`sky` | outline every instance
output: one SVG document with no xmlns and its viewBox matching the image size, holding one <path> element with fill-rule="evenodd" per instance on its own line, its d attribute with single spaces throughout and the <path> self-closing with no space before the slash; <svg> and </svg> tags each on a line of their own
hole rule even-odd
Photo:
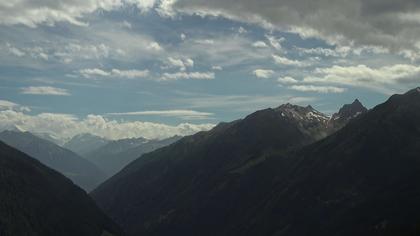
<svg viewBox="0 0 420 236">
<path fill-rule="evenodd" d="M 318 110 L 330 114 L 357 98 L 370 108 L 386 100 L 391 94 L 404 92 L 419 85 L 420 63 L 420 2 L 415 0 L 335 0 L 129 0 L 11 0 L 0 2 L 0 130 L 18 128 L 34 132 L 51 134 L 61 139 L 67 139 L 77 134 L 87 132 L 112 139 L 135 137 L 163 138 L 175 135 L 187 135 L 212 128 L 217 122 L 239 119 L 254 111 L 287 103 L 302 105 L 310 104 Z"/>
</svg>

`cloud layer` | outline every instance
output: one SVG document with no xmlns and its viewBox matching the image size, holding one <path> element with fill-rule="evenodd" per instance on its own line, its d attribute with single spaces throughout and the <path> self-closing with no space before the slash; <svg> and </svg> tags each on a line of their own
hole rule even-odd
<svg viewBox="0 0 420 236">
<path fill-rule="evenodd" d="M 27 87 L 21 88 L 21 92 L 22 94 L 39 95 L 45 95 L 64 96 L 70 96 L 70 93 L 65 89 L 48 86 L 31 86 Z"/>
<path fill-rule="evenodd" d="M 177 13 L 222 16 L 230 19 L 260 24 L 266 27 L 295 32 L 304 37 L 316 37 L 321 38 L 333 44 L 345 45 L 382 47 L 399 52 L 415 53 L 419 46 L 420 27 L 418 27 L 420 22 L 420 2 L 416 0 L 403 0 L 399 1 L 389 0 L 355 0 L 351 1 L 343 0 L 330 1 L 326 0 L 286 0 L 282 1 L 272 0 L 263 0 L 259 1 L 249 0 L 215 0 L 211 1 L 203 0 L 174 0 L 167 3 L 168 12 Z"/>
<path fill-rule="evenodd" d="M 169 125 L 151 122 L 133 121 L 119 121 L 107 118 L 100 115 L 89 115 L 82 119 L 80 119 L 72 115 L 65 114 L 43 113 L 35 115 L 29 115 L 21 111 L 12 110 L 7 108 L 9 106 L 15 107 L 13 104 L 6 104 L 6 110 L 0 110 L 0 130 L 11 129 L 16 126 L 23 130 L 41 133 L 45 132 L 53 135 L 63 140 L 67 140 L 73 136 L 82 133 L 89 133 L 112 139 L 117 139 L 139 137 L 144 137 L 150 139 L 160 139 L 170 137 L 176 135 L 188 135 L 193 134 L 199 131 L 208 130 L 215 126 L 212 124 L 201 124 L 197 125 L 189 123 L 182 123 L 178 125 Z M 1 103 L 0 101 L 0 108 L 2 108 Z"/>
</svg>

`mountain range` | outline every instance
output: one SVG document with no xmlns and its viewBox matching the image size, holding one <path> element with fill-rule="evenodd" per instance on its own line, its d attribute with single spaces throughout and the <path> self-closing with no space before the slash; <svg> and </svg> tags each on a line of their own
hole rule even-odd
<svg viewBox="0 0 420 236">
<path fill-rule="evenodd" d="M 298 158 L 294 158 L 296 150 L 315 143 L 341 128 L 343 123 L 360 119 L 367 113 L 367 109 L 355 102 L 340 109 L 334 117 L 341 117 L 334 120 L 309 106 L 305 107 L 287 104 L 271 109 L 260 110 L 240 120 L 220 124 L 208 132 L 202 132 L 184 138 L 173 144 L 145 155 L 130 164 L 91 193 L 102 209 L 107 213 L 131 235 L 166 235 L 170 234 L 181 235 L 282 235 L 281 232 L 264 231 L 277 225 L 283 220 L 279 215 L 274 218 L 266 218 L 266 211 L 271 211 L 271 205 L 266 205 L 266 199 L 279 195 L 287 189 L 277 189 L 277 184 L 282 183 L 288 179 L 287 173 L 295 168 Z M 341 124 L 333 124 L 337 120 Z M 283 230 L 287 231 L 287 224 Z M 264 222 L 269 222 L 266 226 Z"/>
<path fill-rule="evenodd" d="M 310 107 L 288 104 L 255 112 L 242 119 L 218 125 L 211 130 L 184 137 L 175 137 L 165 140 L 128 139 L 107 142 L 85 155 L 110 174 L 123 168 L 89 194 L 102 210 L 98 209 L 86 193 L 60 174 L 0 141 L 0 235 L 25 235 L 28 231 L 38 235 L 121 235 L 120 225 L 128 235 L 229 235 L 310 236 L 395 235 L 407 236 L 420 234 L 420 188 L 418 184 L 420 177 L 420 87 L 404 93 L 391 96 L 386 102 L 368 110 L 357 100 L 344 106 L 330 117 Z M 21 149 L 25 149 L 42 162 L 56 163 L 67 152 L 74 153 L 65 149 L 58 151 L 56 145 L 26 132 L 16 131 L 0 132 L 0 138 Z M 101 210 L 112 219 L 108 219 Z"/>
<path fill-rule="evenodd" d="M 102 212 L 85 192 L 59 173 L 45 166 L 38 161 L 19 151 L 1 142 L 0 143 L 0 236 L 36 235 L 53 236 L 59 235 L 64 236 L 71 236 L 75 235 L 84 236 L 112 236 L 123 235 L 122 230 L 106 216 Z"/>
<path fill-rule="evenodd" d="M 45 165 L 61 173 L 73 181 L 87 191 L 91 190 L 101 183 L 105 178 L 105 174 L 91 162 L 71 151 L 61 147 L 54 143 L 43 139 L 28 132 L 12 131 L 4 131 L 0 133 L 0 140 L 13 147 L 35 158 Z"/>
<path fill-rule="evenodd" d="M 63 144 L 63 147 L 72 151 L 76 153 L 81 156 L 84 156 L 89 153 L 107 144 L 110 140 L 91 134 L 87 133 L 83 133 L 74 136 L 67 142 Z"/>
</svg>

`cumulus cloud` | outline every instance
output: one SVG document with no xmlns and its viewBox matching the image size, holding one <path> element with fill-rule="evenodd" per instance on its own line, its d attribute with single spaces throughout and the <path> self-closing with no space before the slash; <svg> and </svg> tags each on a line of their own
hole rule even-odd
<svg viewBox="0 0 420 236">
<path fill-rule="evenodd" d="M 420 67 L 415 65 L 405 64 L 396 64 L 396 65 L 377 67 L 379 68 L 373 68 L 366 65 L 348 66 L 340 66 L 336 65 L 331 67 L 323 68 L 319 68 L 315 70 L 313 75 L 304 78 L 303 82 L 310 83 L 331 83 L 375 89 L 375 90 L 388 88 L 398 84 L 417 83 L 420 81 Z"/>
<path fill-rule="evenodd" d="M 30 86 L 28 87 L 21 88 L 21 92 L 22 94 L 39 95 L 45 95 L 64 96 L 68 96 L 71 94 L 65 89 L 48 86 Z"/>
<path fill-rule="evenodd" d="M 150 115 L 157 116 L 174 117 L 183 119 L 187 120 L 196 119 L 208 119 L 215 114 L 212 113 L 195 111 L 193 110 L 161 110 L 159 111 L 138 111 L 134 112 L 114 113 L 108 113 L 108 115 L 129 116 L 139 116 Z"/>
<path fill-rule="evenodd" d="M 166 65 L 169 67 L 176 67 L 180 69 L 181 71 L 185 71 L 187 68 L 188 67 L 192 67 L 194 66 L 194 62 L 191 58 L 181 59 L 183 58 L 178 58 L 168 57 L 167 60 Z"/>
<path fill-rule="evenodd" d="M 161 51 L 162 49 L 162 48 L 158 42 L 152 42 L 148 45 L 148 49 L 156 51 Z"/>
<path fill-rule="evenodd" d="M 4 110 L 8 110 L 17 111 L 27 112 L 31 111 L 29 107 L 19 105 L 19 104 L 10 101 L 4 100 L 0 100 L 0 111 Z"/>
<path fill-rule="evenodd" d="M 84 77 L 87 78 L 108 77 L 115 78 L 128 78 L 126 79 L 143 78 L 148 77 L 150 73 L 149 70 L 134 70 L 136 69 L 130 70 L 125 70 L 113 69 L 109 71 L 100 69 L 98 68 L 90 68 L 86 69 L 83 69 L 78 72 Z"/>
<path fill-rule="evenodd" d="M 290 89 L 303 92 L 307 92 L 326 93 L 342 93 L 346 91 L 346 89 L 332 86 L 323 86 L 305 85 L 294 85 L 289 87 L 289 89 Z"/>
<path fill-rule="evenodd" d="M 184 72 L 179 72 L 175 73 L 164 73 L 161 78 L 163 80 L 173 80 L 184 79 L 203 80 L 211 80 L 215 78 L 215 76 L 214 72 L 188 72 L 190 73 Z"/>
<path fill-rule="evenodd" d="M 257 69 L 253 71 L 253 74 L 258 78 L 269 78 L 273 76 L 274 72 L 273 70 L 261 69 Z"/>
</svg>

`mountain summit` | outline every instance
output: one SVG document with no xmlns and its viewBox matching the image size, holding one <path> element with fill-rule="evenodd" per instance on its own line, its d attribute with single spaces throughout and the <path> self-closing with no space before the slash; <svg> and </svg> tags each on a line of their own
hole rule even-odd
<svg viewBox="0 0 420 236">
<path fill-rule="evenodd" d="M 368 110 L 367 108 L 363 106 L 361 102 L 357 99 L 356 98 L 354 102 L 353 103 L 344 105 L 344 106 L 340 108 L 338 112 L 332 115 L 331 119 L 328 122 L 328 126 L 330 130 L 330 134 L 345 126 L 350 120 L 355 118 L 362 114 L 366 113 Z"/>
</svg>

